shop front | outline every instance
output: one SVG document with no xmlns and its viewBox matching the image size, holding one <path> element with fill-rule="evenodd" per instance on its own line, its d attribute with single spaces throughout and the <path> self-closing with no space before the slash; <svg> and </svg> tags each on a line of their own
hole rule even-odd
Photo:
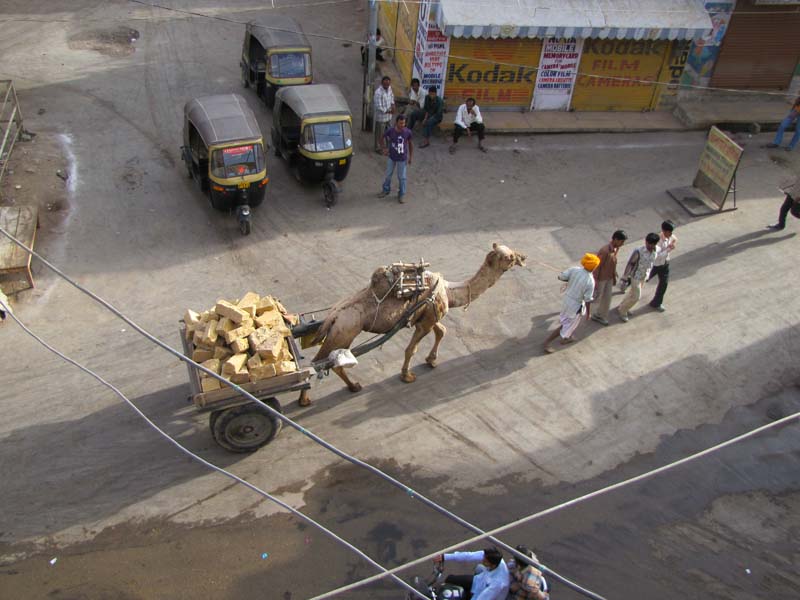
<svg viewBox="0 0 800 600">
<path fill-rule="evenodd" d="M 712 27 L 708 13 L 695 0 L 642 0 L 634 4 L 625 0 L 604 1 L 593 0 L 564 2 L 557 8 L 542 8 L 537 0 L 499 0 L 489 8 L 460 0 L 420 0 L 417 15 L 399 15 L 396 31 L 404 27 L 410 34 L 412 21 L 417 17 L 413 75 L 424 81 L 436 81 L 449 106 L 456 106 L 469 97 L 474 97 L 482 108 L 493 110 L 534 110 L 633 111 L 650 110 L 669 105 L 685 63 L 688 42 L 708 34 Z"/>
</svg>

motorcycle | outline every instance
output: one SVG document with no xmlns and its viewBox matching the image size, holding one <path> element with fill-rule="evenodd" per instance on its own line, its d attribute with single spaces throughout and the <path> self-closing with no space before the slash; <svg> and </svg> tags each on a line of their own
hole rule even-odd
<svg viewBox="0 0 800 600">
<path fill-rule="evenodd" d="M 412 577 L 410 584 L 414 589 L 430 600 L 462 600 L 465 596 L 465 591 L 463 587 L 445 582 L 445 576 L 443 570 L 443 564 L 439 563 L 434 563 L 432 577 L 428 581 L 419 576 Z M 410 592 L 406 596 L 407 600 L 418 600 L 417 596 Z"/>
</svg>

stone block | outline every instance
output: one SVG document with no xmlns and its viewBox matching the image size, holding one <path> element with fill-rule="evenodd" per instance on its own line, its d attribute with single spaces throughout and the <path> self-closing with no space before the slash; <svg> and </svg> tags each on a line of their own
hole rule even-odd
<svg viewBox="0 0 800 600">
<path fill-rule="evenodd" d="M 217 374 L 221 373 L 220 372 L 220 367 L 221 363 L 219 359 L 212 358 L 205 361 L 200 365 L 212 371 Z M 205 378 L 209 377 L 206 373 L 201 371 L 199 374 L 201 378 Z"/>
<path fill-rule="evenodd" d="M 213 358 L 219 359 L 220 361 L 224 361 L 234 354 L 232 350 L 227 347 L 223 346 L 216 346 L 214 349 L 214 354 Z"/>
<path fill-rule="evenodd" d="M 197 312 L 190 309 L 187 309 L 184 315 L 183 320 L 187 327 L 196 326 L 200 321 L 200 314 Z"/>
<path fill-rule="evenodd" d="M 265 362 L 275 362 L 279 358 L 283 343 L 283 337 L 266 327 L 261 327 L 249 335 L 249 345 L 252 353 L 260 355 Z"/>
<path fill-rule="evenodd" d="M 244 311 L 227 301 L 223 300 L 219 300 L 214 308 L 217 315 L 229 318 L 232 321 L 237 324 L 241 324 L 242 322 L 250 319 L 250 315 L 245 311 Z"/>
<path fill-rule="evenodd" d="M 276 311 L 277 313 L 277 308 L 271 296 L 265 296 L 259 300 L 259 301 L 256 305 L 256 309 L 255 314 L 257 316 L 269 311 Z"/>
<path fill-rule="evenodd" d="M 275 363 L 276 373 L 279 375 L 296 371 L 297 369 L 296 363 L 293 361 L 283 361 Z"/>
<path fill-rule="evenodd" d="M 260 366 L 263 364 L 261 357 L 257 354 L 248 359 L 247 364 L 248 368 L 251 369 L 255 367 Z"/>
<path fill-rule="evenodd" d="M 192 360 L 198 363 L 202 363 L 213 358 L 214 358 L 214 352 L 210 350 L 202 348 L 198 348 L 193 351 L 192 356 Z"/>
<path fill-rule="evenodd" d="M 243 298 L 236 304 L 236 307 L 248 313 L 251 318 L 256 316 L 256 309 L 257 305 L 260 300 L 260 296 L 253 292 L 247 292 Z"/>
<path fill-rule="evenodd" d="M 234 354 L 245 353 L 249 348 L 249 343 L 248 338 L 244 337 L 237 339 L 230 343 L 229 347 Z"/>
<path fill-rule="evenodd" d="M 240 325 L 240 326 L 225 333 L 224 336 L 226 343 L 230 344 L 237 339 L 246 337 L 250 335 L 256 329 L 251 325 L 244 325 Z"/>
<path fill-rule="evenodd" d="M 247 353 L 239 353 L 233 355 L 225 361 L 222 367 L 222 374 L 229 377 L 240 371 L 245 367 L 248 357 Z"/>
<path fill-rule="evenodd" d="M 201 379 L 201 389 L 203 393 L 208 392 L 216 390 L 221 389 L 222 385 L 220 381 L 214 378 L 208 377 Z"/>
<path fill-rule="evenodd" d="M 250 375 L 250 380 L 254 382 L 269 378 L 276 376 L 276 370 L 275 365 L 271 364 L 262 364 L 262 365 L 253 367 L 249 369 Z"/>
</svg>

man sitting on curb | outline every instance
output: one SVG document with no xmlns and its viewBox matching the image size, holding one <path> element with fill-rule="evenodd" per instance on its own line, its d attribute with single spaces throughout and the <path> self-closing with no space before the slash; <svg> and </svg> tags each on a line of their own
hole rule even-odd
<svg viewBox="0 0 800 600">
<path fill-rule="evenodd" d="M 430 146 L 430 139 L 433 130 L 442 120 L 444 104 L 442 99 L 438 96 L 436 86 L 430 86 L 422 108 L 412 112 L 408 126 L 409 130 L 413 130 L 415 123 L 420 119 L 422 119 L 424 142 L 420 145 L 420 149 Z"/>
<path fill-rule="evenodd" d="M 488 150 L 483 146 L 484 134 L 485 129 L 479 108 L 476 104 L 475 99 L 470 97 L 464 104 L 460 105 L 456 114 L 453 138 L 453 143 L 449 149 L 451 154 L 455 153 L 458 140 L 465 132 L 470 138 L 473 131 L 478 133 L 478 147 L 484 154 Z"/>
</svg>

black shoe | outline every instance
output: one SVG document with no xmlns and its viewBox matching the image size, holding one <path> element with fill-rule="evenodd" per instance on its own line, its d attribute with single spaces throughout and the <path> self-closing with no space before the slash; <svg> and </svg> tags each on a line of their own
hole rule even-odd
<svg viewBox="0 0 800 600">
<path fill-rule="evenodd" d="M 764 147 L 772 149 L 773 148 L 777 148 L 780 146 L 777 144 L 773 143 L 769 143 Z"/>
<path fill-rule="evenodd" d="M 773 231 L 780 231 L 782 230 L 786 227 L 779 224 L 775 224 L 773 225 L 768 225 L 767 228 Z"/>
</svg>

